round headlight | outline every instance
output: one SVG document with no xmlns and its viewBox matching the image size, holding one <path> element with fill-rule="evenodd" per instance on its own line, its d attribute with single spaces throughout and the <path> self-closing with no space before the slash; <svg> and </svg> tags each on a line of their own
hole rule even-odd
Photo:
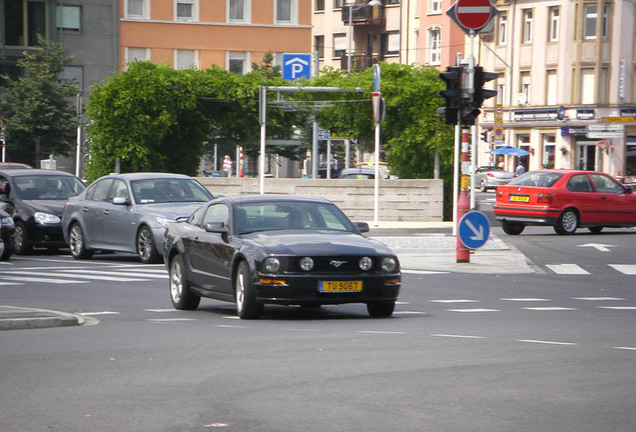
<svg viewBox="0 0 636 432">
<path fill-rule="evenodd" d="M 311 271 L 314 267 L 314 261 L 312 258 L 308 257 L 304 257 L 300 259 L 299 264 L 300 268 L 304 271 Z"/>
<path fill-rule="evenodd" d="M 373 265 L 373 261 L 371 258 L 367 257 L 364 257 L 360 259 L 359 264 L 361 270 L 366 271 L 370 270 L 371 269 Z"/>
<path fill-rule="evenodd" d="M 397 259 L 394 257 L 384 257 L 382 260 L 382 271 L 387 272 L 392 272 L 396 271 L 398 265 L 397 263 Z"/>
<path fill-rule="evenodd" d="M 264 273 L 277 273 L 280 268 L 280 262 L 277 258 L 273 257 L 269 257 L 264 260 L 262 268 Z"/>
</svg>

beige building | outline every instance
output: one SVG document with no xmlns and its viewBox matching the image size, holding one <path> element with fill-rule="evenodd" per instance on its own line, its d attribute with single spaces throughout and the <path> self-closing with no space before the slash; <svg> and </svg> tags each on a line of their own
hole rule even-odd
<svg viewBox="0 0 636 432">
<path fill-rule="evenodd" d="M 545 167 L 599 170 L 618 177 L 636 177 L 636 102 L 636 62 L 635 25 L 636 9 L 633 1 L 625 0 L 612 1 L 556 0 L 549 1 L 501 0 L 495 4 L 501 13 L 495 18 L 493 32 L 482 36 L 474 51 L 479 54 L 475 60 L 487 70 L 499 73 L 499 78 L 487 86 L 498 90 L 498 95 L 486 103 L 487 108 L 480 119 L 482 129 L 493 130 L 493 109 L 495 104 L 502 105 L 504 124 L 503 143 L 528 150 L 530 154 L 520 160 L 529 170 Z M 488 157 L 484 152 L 495 145 L 491 132 L 489 145 L 481 140 L 480 164 L 488 164 Z M 518 162 L 510 158 L 506 165 L 510 168 Z"/>
</svg>

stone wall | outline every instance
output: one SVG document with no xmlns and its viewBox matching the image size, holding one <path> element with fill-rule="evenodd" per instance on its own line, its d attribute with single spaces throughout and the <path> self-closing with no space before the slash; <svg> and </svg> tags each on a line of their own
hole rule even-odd
<svg viewBox="0 0 636 432">
<path fill-rule="evenodd" d="M 443 220 L 443 180 L 427 179 L 423 180 L 379 180 L 379 221 L 428 221 L 435 222 Z M 339 206 L 354 221 L 374 221 L 374 180 L 367 180 L 266 178 L 264 188 L 265 194 L 288 194 L 318 196 L 329 199 Z M 260 179 L 253 178 L 199 177 L 196 179 L 213 194 L 224 195 L 260 194 Z"/>
</svg>

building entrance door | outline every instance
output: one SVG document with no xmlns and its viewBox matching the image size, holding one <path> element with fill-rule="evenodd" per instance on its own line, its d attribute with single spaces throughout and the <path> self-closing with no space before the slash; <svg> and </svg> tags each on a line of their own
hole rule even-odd
<svg viewBox="0 0 636 432">
<path fill-rule="evenodd" d="M 600 171 L 601 169 L 600 152 L 597 152 L 597 147 L 595 142 L 577 142 L 576 168 L 578 169 L 594 171 Z"/>
</svg>

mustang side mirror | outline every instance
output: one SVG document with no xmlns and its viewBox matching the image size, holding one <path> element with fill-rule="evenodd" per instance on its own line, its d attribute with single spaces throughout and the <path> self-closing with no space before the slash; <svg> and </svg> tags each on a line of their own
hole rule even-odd
<svg viewBox="0 0 636 432">
<path fill-rule="evenodd" d="M 369 232 L 370 229 L 368 223 L 366 222 L 354 222 L 354 223 L 361 233 L 364 233 Z"/>
</svg>

